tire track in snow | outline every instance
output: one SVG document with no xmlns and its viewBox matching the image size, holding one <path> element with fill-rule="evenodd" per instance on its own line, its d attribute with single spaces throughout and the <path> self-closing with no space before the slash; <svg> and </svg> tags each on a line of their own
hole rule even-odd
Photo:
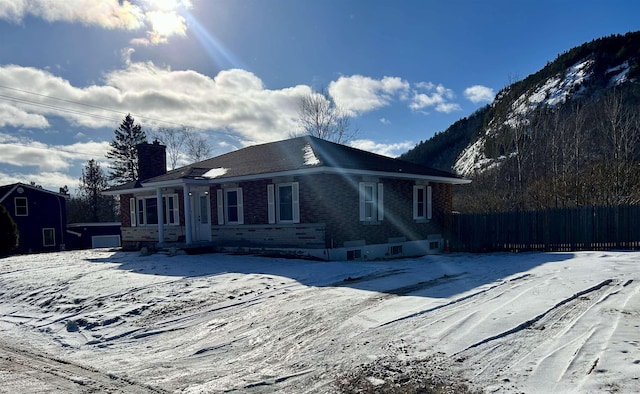
<svg viewBox="0 0 640 394">
<path fill-rule="evenodd" d="M 47 354 L 9 345 L 5 343 L 0 343 L 0 371 L 2 371 L 3 383 L 2 390 L 8 390 L 5 392 L 20 392 L 29 387 L 34 388 L 38 385 L 38 392 L 56 392 L 77 393 L 100 392 L 124 392 L 134 394 L 163 394 L 168 392 L 162 389 L 139 383 L 127 378 L 104 372 L 57 358 Z"/>
<path fill-rule="evenodd" d="M 568 359 L 567 366 L 557 377 L 557 382 L 564 378 L 577 358 L 583 358 L 579 351 L 595 336 L 596 329 L 577 331 L 583 333 L 573 338 L 565 338 L 567 333 L 590 309 L 603 300 L 618 292 L 611 287 L 616 283 L 612 279 L 608 279 L 566 298 L 540 314 L 512 328 L 495 335 L 483 339 L 452 355 L 455 360 L 469 365 L 474 371 L 475 378 L 484 378 L 494 382 L 513 367 L 522 363 L 530 363 L 530 367 L 524 369 L 527 374 L 535 374 L 538 367 L 542 373 L 545 367 L 540 367 L 540 363 L 546 358 L 562 357 Z M 535 352 L 544 351 L 544 356 L 536 357 Z M 556 368 L 553 372 L 558 374 L 557 363 L 552 363 Z M 545 348 L 556 349 L 550 353 Z M 562 346 L 558 346 L 554 342 L 561 342 Z M 509 378 L 505 378 L 503 382 L 509 382 Z M 585 373 L 590 368 L 586 367 Z"/>
</svg>

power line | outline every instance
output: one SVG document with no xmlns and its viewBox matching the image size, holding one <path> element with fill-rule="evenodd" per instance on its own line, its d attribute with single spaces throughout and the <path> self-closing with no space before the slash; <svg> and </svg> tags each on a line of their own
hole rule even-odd
<svg viewBox="0 0 640 394">
<path fill-rule="evenodd" d="M 49 104 L 45 104 L 22 98 L 12 96 L 0 95 L 0 100 L 19 102 L 19 103 L 43 108 L 52 109 L 77 115 L 81 115 L 103 120 L 115 121 L 119 121 L 120 119 L 111 118 L 103 115 L 61 107 Z M 50 99 L 86 107 L 119 114 L 125 116 L 130 113 L 120 111 L 108 108 L 52 96 L 33 92 L 22 89 L 1 85 L 0 88 Z M 135 118 L 182 127 L 187 127 L 185 124 L 151 117 L 138 114 L 130 114 Z M 194 129 L 205 131 L 212 130 L 199 127 L 188 126 Z M 227 135 L 232 134 L 216 128 L 216 132 Z"/>
</svg>

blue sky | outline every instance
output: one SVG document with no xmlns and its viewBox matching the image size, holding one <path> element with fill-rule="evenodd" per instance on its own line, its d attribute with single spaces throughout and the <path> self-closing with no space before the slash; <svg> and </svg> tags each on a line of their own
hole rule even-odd
<svg viewBox="0 0 640 394">
<path fill-rule="evenodd" d="M 488 103 L 501 88 L 536 71 L 568 49 L 599 37 L 640 30 L 640 3 L 631 1 L 557 0 L 494 0 L 400 1 L 362 0 L 138 0 L 123 1 L 111 0 L 0 0 L 0 184 L 34 181 L 53 191 L 64 185 L 75 189 L 85 161 L 96 158 L 106 168 L 105 152 L 119 124 L 128 112 L 151 134 L 154 128 L 189 126 L 210 140 L 214 156 L 248 145 L 287 138 L 297 131 L 297 110 L 300 97 L 325 88 L 351 117 L 351 125 L 360 131 L 351 145 L 395 157 Z"/>
</svg>

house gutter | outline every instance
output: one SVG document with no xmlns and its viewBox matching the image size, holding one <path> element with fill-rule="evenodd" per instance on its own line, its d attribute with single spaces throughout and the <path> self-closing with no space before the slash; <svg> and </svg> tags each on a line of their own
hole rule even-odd
<svg viewBox="0 0 640 394">
<path fill-rule="evenodd" d="M 318 167 L 309 169 L 300 169 L 276 172 L 256 174 L 236 176 L 211 178 L 189 179 L 185 178 L 165 181 L 153 182 L 142 182 L 143 189 L 152 189 L 160 187 L 172 187 L 186 184 L 195 185 L 199 184 L 203 185 L 254 180 L 268 178 L 299 175 L 328 174 L 351 175 L 372 176 L 405 179 L 418 179 L 435 182 L 453 184 L 470 184 L 471 180 L 463 178 L 456 178 L 417 174 L 413 173 L 391 172 L 385 172 L 369 170 L 356 170 L 342 169 L 327 167 Z M 141 189 L 133 189 L 137 192 Z"/>
</svg>

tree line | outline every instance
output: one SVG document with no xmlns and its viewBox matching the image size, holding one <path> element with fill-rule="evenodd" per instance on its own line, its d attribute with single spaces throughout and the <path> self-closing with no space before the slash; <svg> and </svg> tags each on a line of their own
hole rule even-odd
<svg viewBox="0 0 640 394">
<path fill-rule="evenodd" d="M 625 89 L 612 89 L 596 98 L 588 100 L 575 100 L 563 106 L 538 108 L 528 119 L 519 119 L 486 137 L 484 154 L 500 163 L 493 168 L 472 176 L 473 183 L 456 189 L 454 204 L 455 209 L 464 212 L 490 212 L 601 205 L 640 204 L 640 89 L 632 86 Z"/>
</svg>

